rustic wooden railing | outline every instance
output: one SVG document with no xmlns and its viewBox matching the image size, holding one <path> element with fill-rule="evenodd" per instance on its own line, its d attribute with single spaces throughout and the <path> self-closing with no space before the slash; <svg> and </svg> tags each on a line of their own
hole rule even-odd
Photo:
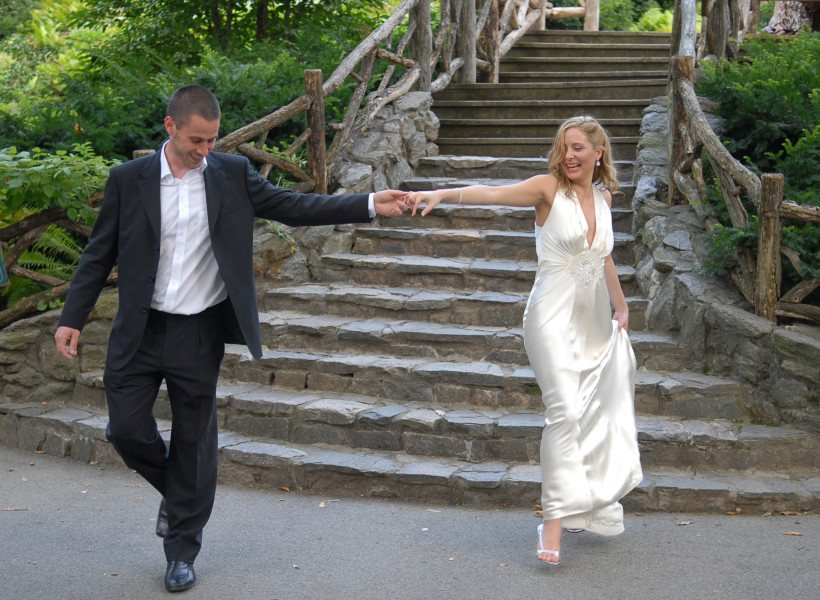
<svg viewBox="0 0 820 600">
<path fill-rule="evenodd" d="M 597 29 L 599 0 L 588 0 L 579 7 L 555 7 L 545 0 L 440 0 L 440 25 L 435 33 L 431 27 L 431 0 L 403 0 L 386 21 L 363 41 L 337 68 L 324 83 L 320 71 L 305 71 L 305 94 L 273 113 L 225 136 L 215 145 L 218 151 L 237 151 L 262 164 L 261 173 L 266 177 L 271 168 L 281 169 L 299 181 L 294 189 L 327 192 L 329 175 L 345 152 L 368 127 L 382 108 L 412 90 L 437 91 L 444 89 L 458 73 L 460 82 L 473 83 L 477 81 L 498 82 L 500 60 L 529 29 L 544 30 L 546 18 L 584 17 L 586 29 Z M 308 170 L 304 171 L 294 163 L 262 150 L 263 143 L 274 128 L 302 113 L 308 113 L 308 128 L 284 153 L 291 155 L 307 142 Z M 325 98 L 337 91 L 348 77 L 355 78 L 357 85 L 341 123 L 332 123 L 327 126 L 337 131 L 331 144 L 326 150 L 323 102 Z M 361 110 L 365 95 L 370 88 L 375 63 L 378 58 L 391 63 L 365 109 Z M 394 51 L 390 46 L 394 32 L 408 17 L 408 29 Z M 394 84 L 390 84 L 396 66 L 406 67 L 406 71 Z M 440 73 L 434 81 L 432 75 L 437 65 Z M 406 49 L 412 57 L 402 57 Z"/>
<path fill-rule="evenodd" d="M 781 296 L 781 255 L 786 257 L 802 277 L 804 271 L 799 255 L 790 249 L 781 246 L 782 218 L 820 223 L 820 208 L 783 201 L 784 177 L 780 174 L 764 174 L 759 178 L 731 155 L 708 124 L 695 92 L 693 83 L 695 36 L 695 0 L 677 0 L 673 32 L 677 53 L 672 58 L 670 73 L 670 130 L 671 134 L 669 204 L 690 203 L 710 231 L 718 222 L 709 212 L 706 200 L 706 187 L 702 170 L 702 154 L 705 149 L 716 175 L 733 226 L 739 228 L 747 226 L 748 215 L 740 197 L 744 190 L 757 211 L 759 227 L 757 261 L 749 249 L 737 249 L 739 266 L 731 275 L 739 290 L 754 308 L 756 314 L 773 321 L 779 316 L 820 321 L 820 308 L 801 302 L 820 285 L 820 278 L 804 280 Z"/>
<path fill-rule="evenodd" d="M 579 0 L 579 7 L 555 7 L 545 0 L 439 0 L 440 24 L 435 32 L 431 27 L 431 0 L 403 0 L 385 21 L 342 61 L 329 78 L 323 82 L 321 70 L 305 70 L 305 94 L 270 114 L 220 138 L 215 147 L 217 151 L 242 153 L 255 163 L 265 178 L 274 167 L 297 181 L 290 189 L 326 193 L 331 185 L 330 177 L 347 150 L 368 129 L 379 110 L 412 90 L 433 91 L 444 89 L 456 76 L 460 82 L 498 82 L 500 60 L 528 30 L 544 30 L 546 19 L 584 17 L 584 30 L 598 30 L 599 0 Z M 31 279 L 51 287 L 0 312 L 0 328 L 35 311 L 40 302 L 65 299 L 70 283 L 27 271 L 15 263 L 23 251 L 32 246 L 49 223 L 57 223 L 87 237 L 91 230 L 69 220 L 63 211 L 55 209 L 32 217 L 0 231 L 0 240 L 5 250 L 4 265 L 10 274 Z M 308 166 L 306 171 L 295 162 L 265 151 L 264 144 L 273 129 L 306 112 L 307 128 L 284 153 L 289 157 L 307 143 Z M 324 100 L 337 91 L 348 77 L 358 82 L 341 123 L 325 123 Z M 390 63 L 377 89 L 370 94 L 367 106 L 361 107 L 370 87 L 376 60 L 385 60 Z M 407 19 L 408 26 L 402 38 L 392 49 L 393 33 Z M 103 195 L 100 191 L 88 200 L 93 207 L 99 204 Z M 391 85 L 397 65 L 407 70 Z M 326 143 L 326 127 L 336 131 L 331 144 Z M 116 282 L 116 269 L 108 281 Z M 406 50 L 412 57 L 403 57 Z"/>
</svg>

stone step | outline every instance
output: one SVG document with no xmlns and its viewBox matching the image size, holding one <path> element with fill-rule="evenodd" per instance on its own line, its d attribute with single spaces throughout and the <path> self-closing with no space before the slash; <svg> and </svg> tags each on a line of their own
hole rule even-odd
<svg viewBox="0 0 820 600">
<path fill-rule="evenodd" d="M 546 156 L 552 147 L 553 142 L 552 138 L 528 137 L 513 137 L 505 135 L 501 132 L 495 137 L 463 137 L 454 133 L 463 134 L 464 130 L 455 132 L 450 128 L 445 127 L 441 130 L 436 142 L 441 152 L 448 154 L 463 154 L 474 153 L 492 156 L 525 157 L 534 156 Z M 636 158 L 637 145 L 640 138 L 634 135 L 633 137 L 610 137 L 610 143 L 613 157 L 617 160 L 627 160 Z M 443 117 L 442 122 L 448 122 Z M 495 118 L 489 120 L 495 123 Z"/>
<path fill-rule="evenodd" d="M 530 29 L 521 39 L 518 43 L 545 42 L 564 44 L 581 44 L 585 43 L 607 45 L 614 47 L 623 44 L 666 44 L 668 49 L 671 44 L 672 38 L 671 33 L 665 32 L 611 31 L 599 31 L 593 32 L 577 30 L 548 30 L 538 31 Z"/>
<path fill-rule="evenodd" d="M 602 120 L 612 119 L 641 118 L 645 108 L 650 103 L 649 99 L 635 99 L 631 100 L 607 99 L 543 100 L 463 100 L 457 101 L 443 100 L 434 104 L 434 110 L 439 119 L 472 118 L 479 118 L 487 120 L 518 119 L 526 118 L 533 119 L 565 119 L 571 116 L 588 114 Z M 469 154 L 482 155 L 478 151 Z M 489 156 L 504 156 L 502 155 L 485 155 Z"/>
<path fill-rule="evenodd" d="M 502 137 L 507 136 L 515 138 L 543 138 L 549 148 L 553 145 L 555 132 L 562 121 L 555 119 L 546 120 L 525 118 L 519 119 L 489 120 L 480 118 L 440 118 L 440 134 L 444 137 Z M 640 129 L 640 119 L 621 119 L 619 120 L 610 120 L 609 124 L 602 124 L 610 136 L 621 138 L 638 136 Z"/>
<path fill-rule="evenodd" d="M 275 489 L 280 487 L 405 500 L 484 503 L 530 507 L 539 503 L 541 476 L 539 465 L 499 460 L 474 463 L 454 458 L 442 458 L 385 450 L 357 450 L 335 445 L 296 444 L 263 436 L 247 435 L 222 429 L 219 436 L 219 483 Z M 710 512 L 742 511 L 749 513 L 788 511 L 815 511 L 820 509 L 820 474 L 815 466 L 787 473 L 780 470 L 721 470 L 716 467 L 695 472 L 691 468 L 665 469 L 652 467 L 650 440 L 658 438 L 661 428 L 649 428 L 641 434 L 642 456 L 646 458 L 643 482 L 622 501 L 627 511 Z M 8 403 L 0 406 L 2 442 L 21 449 L 110 466 L 124 466 L 104 436 L 107 419 L 103 410 L 54 405 Z M 700 445 L 710 435 L 717 445 L 738 446 L 741 458 L 745 448 L 762 445 L 763 432 L 725 427 L 721 433 L 719 424 L 681 424 L 677 444 L 687 444 L 696 453 L 702 453 Z M 384 412 L 371 415 L 374 424 L 385 418 L 389 421 L 401 416 Z M 170 423 L 163 420 L 157 422 L 164 439 L 170 439 Z M 783 465 L 794 470 L 795 463 L 787 459 Z M 315 416 L 329 414 L 320 407 Z M 512 426 L 510 433 L 523 430 Z M 538 429 L 534 421 L 529 429 Z"/>
<path fill-rule="evenodd" d="M 669 43 L 622 43 L 616 44 L 592 42 L 563 42 L 530 40 L 525 37 L 511 48 L 505 57 L 541 57 L 590 58 L 594 59 L 615 57 L 636 59 L 651 58 L 662 58 L 669 59 L 670 47 Z"/>
<path fill-rule="evenodd" d="M 508 54 L 500 62 L 500 73 L 501 77 L 511 73 L 540 71 L 554 74 L 571 72 L 575 73 L 582 72 L 610 71 L 620 73 L 624 71 L 631 72 L 668 70 L 670 62 L 670 56 L 660 57 L 626 58 L 607 56 L 593 57 L 546 57 L 512 56 Z"/>
<path fill-rule="evenodd" d="M 427 288 L 367 286 L 344 283 L 325 284 L 305 284 L 289 287 L 281 287 L 267 290 L 260 300 L 263 310 L 273 312 L 285 310 L 349 318 L 388 319 L 422 321 L 444 325 L 475 325 L 485 327 L 521 327 L 523 314 L 529 292 L 489 292 L 473 290 L 432 290 Z M 645 324 L 645 314 L 648 302 L 643 296 L 627 297 L 630 313 L 630 331 L 641 331 Z"/>
<path fill-rule="evenodd" d="M 493 259 L 520 261 L 536 261 L 535 232 L 478 230 L 474 229 L 445 229 L 380 227 L 356 227 L 352 253 L 371 255 L 413 255 L 446 258 L 453 257 Z M 636 258 L 635 238 L 629 233 L 615 232 L 612 258 L 619 264 L 634 266 Z"/>
<path fill-rule="evenodd" d="M 580 81 L 570 88 L 563 82 L 550 82 L 500 83 L 452 84 L 443 90 L 433 94 L 434 103 L 433 108 L 436 112 L 436 104 L 442 101 L 477 100 L 571 100 L 590 99 L 597 100 L 602 98 L 613 99 L 646 99 L 664 95 L 667 89 L 667 77 L 648 78 L 642 77 L 637 79 L 618 79 L 599 81 Z M 617 135 L 618 131 L 610 128 L 610 134 Z"/>
<path fill-rule="evenodd" d="M 440 189 L 449 189 L 474 185 L 508 185 L 522 181 L 517 179 L 493 179 L 422 176 L 406 178 L 401 187 L 409 191 L 422 191 Z M 613 221 L 615 226 L 615 231 L 628 232 L 631 228 L 631 222 L 633 213 L 632 204 L 635 189 L 635 185 L 630 183 L 622 183 L 612 196 Z M 388 226 L 397 226 L 412 227 L 420 222 L 411 215 L 405 214 L 400 217 L 381 217 L 379 222 Z M 628 229 L 618 229 L 617 225 L 620 220 L 626 220 Z M 521 220 L 520 224 L 525 225 L 525 221 Z"/>
<path fill-rule="evenodd" d="M 321 310 L 327 304 L 319 298 L 316 303 L 305 301 L 301 311 L 280 309 L 275 312 L 259 314 L 263 346 L 274 349 L 303 349 L 309 351 L 337 352 L 347 354 L 365 354 L 370 353 L 416 358 L 423 357 L 440 360 L 486 361 L 510 364 L 529 364 L 523 342 L 523 331 L 520 326 L 498 327 L 483 325 L 447 324 L 399 318 L 338 316 Z M 630 340 L 635 351 L 638 365 L 647 369 L 680 370 L 686 368 L 687 356 L 672 336 L 633 329 L 630 333 Z"/>
<path fill-rule="evenodd" d="M 283 389 L 279 387 L 222 381 L 218 391 L 219 429 L 245 435 L 265 437 L 299 444 L 327 444 L 353 449 L 386 450 L 424 456 L 448 457 L 475 463 L 497 460 L 520 463 L 537 463 L 544 420 L 542 409 L 524 412 L 507 409 L 477 409 L 471 406 L 436 406 L 410 401 L 398 403 L 357 394 Z M 792 473 L 810 469 L 820 472 L 820 437 L 795 428 L 765 426 L 720 419 L 691 419 L 651 415 L 637 415 L 636 422 L 642 463 L 645 467 L 732 470 L 756 469 Z M 77 383 L 85 389 L 77 395 L 90 400 L 86 405 L 101 409 L 105 407 L 102 372 L 82 374 Z M 162 388 L 154 409 L 155 416 L 160 419 L 172 419 L 166 389 Z"/>
<path fill-rule="evenodd" d="M 442 155 L 421 158 L 415 170 L 415 177 L 449 177 L 469 179 L 478 179 L 521 180 L 532 176 L 549 172 L 549 160 L 544 157 L 501 157 L 469 155 L 462 156 Z M 615 161 L 614 165 L 618 173 L 619 180 L 623 185 L 632 182 L 634 175 L 634 159 L 630 160 Z"/>
<path fill-rule="evenodd" d="M 404 357 L 387 355 L 334 353 L 285 349 L 264 349 L 261 359 L 253 360 L 243 347 L 228 345 L 222 371 L 224 378 L 264 385 L 275 385 L 287 389 L 360 394 L 400 403 L 417 402 L 433 406 L 470 406 L 474 408 L 540 410 L 541 402 L 537 384 L 530 365 L 481 361 L 458 361 L 424 357 Z M 638 413 L 691 418 L 741 420 L 746 418 L 744 403 L 749 393 L 747 387 L 733 380 L 686 372 L 656 372 L 641 368 L 636 377 L 635 405 Z"/>
<path fill-rule="evenodd" d="M 668 70 L 663 69 L 655 70 L 648 70 L 633 71 L 625 70 L 599 71 L 595 70 L 554 72 L 531 70 L 524 70 L 499 73 L 499 82 L 503 84 L 520 84 L 535 83 L 573 85 L 580 85 L 585 83 L 594 82 L 600 83 L 615 82 L 623 79 L 628 80 L 656 80 L 668 77 Z"/>
<path fill-rule="evenodd" d="M 536 261 L 517 261 L 460 257 L 452 258 L 388 255 L 372 256 L 350 253 L 323 254 L 320 262 L 311 270 L 314 276 L 319 282 L 351 282 L 362 285 L 394 287 L 409 286 L 430 289 L 464 289 L 497 292 L 529 292 L 533 284 L 537 265 Z M 615 265 L 625 295 L 639 294 L 635 268 L 627 265 Z"/>
</svg>

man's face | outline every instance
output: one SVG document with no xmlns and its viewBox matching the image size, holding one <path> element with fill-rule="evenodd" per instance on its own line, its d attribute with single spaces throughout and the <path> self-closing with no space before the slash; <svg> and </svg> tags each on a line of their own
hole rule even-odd
<svg viewBox="0 0 820 600">
<path fill-rule="evenodd" d="M 220 123 L 219 119 L 209 121 L 198 115 L 193 115 L 185 125 L 179 127 L 171 117 L 166 117 L 164 122 L 169 138 L 166 155 L 174 175 L 180 177 L 189 170 L 198 168 L 202 163 L 203 158 L 212 150 L 216 140 Z"/>
</svg>

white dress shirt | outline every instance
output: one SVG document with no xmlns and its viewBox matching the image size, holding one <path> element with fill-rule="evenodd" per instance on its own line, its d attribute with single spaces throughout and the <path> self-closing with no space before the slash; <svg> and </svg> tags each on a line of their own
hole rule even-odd
<svg viewBox="0 0 820 600">
<path fill-rule="evenodd" d="M 204 170 L 207 166 L 207 157 L 197 169 L 190 170 L 179 180 L 172 173 L 165 154 L 165 142 L 161 150 L 160 198 L 161 206 L 161 228 L 159 264 L 151 306 L 155 309 L 169 313 L 188 315 L 197 314 L 227 298 L 227 290 L 221 275 L 211 246 L 205 195 Z"/>
</svg>

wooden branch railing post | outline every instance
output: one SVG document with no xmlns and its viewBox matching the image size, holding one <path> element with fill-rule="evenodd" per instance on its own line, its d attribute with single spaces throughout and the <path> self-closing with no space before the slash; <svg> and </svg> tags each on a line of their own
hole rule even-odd
<svg viewBox="0 0 820 600">
<path fill-rule="evenodd" d="M 546 31 L 547 4 L 547 0 L 538 0 L 538 6 L 539 16 L 533 28 L 536 31 Z"/>
<path fill-rule="evenodd" d="M 755 299 L 755 314 L 776 322 L 777 304 L 780 290 L 781 274 L 780 246 L 782 230 L 782 225 L 779 212 L 783 197 L 784 183 L 784 176 L 780 174 L 763 174 L 761 178 L 762 186 L 762 192 L 758 215 L 759 223 L 758 242 L 757 275 Z"/>
<path fill-rule="evenodd" d="M 433 66 L 431 62 L 433 51 L 433 42 L 431 24 L 431 0 L 420 0 L 416 6 L 409 13 L 410 21 L 415 24 L 414 32 L 408 47 L 409 56 L 413 56 L 419 66 L 420 71 L 416 86 L 419 91 L 429 92 L 431 83 Z"/>
<path fill-rule="evenodd" d="M 585 8 L 583 30 L 586 31 L 598 31 L 599 29 L 600 0 L 586 0 L 585 4 Z"/>
<path fill-rule="evenodd" d="M 322 74 L 322 70 L 305 70 L 305 84 L 306 94 L 311 100 L 311 104 L 307 112 L 307 125 L 310 131 L 310 136 L 308 142 L 308 171 L 315 182 L 315 192 L 319 194 L 326 194 L 328 189 L 328 180 L 326 156 L 325 129 L 325 113 Z"/>
<path fill-rule="evenodd" d="M 670 74 L 671 84 L 675 91 L 672 95 L 669 113 L 670 132 L 669 165 L 669 183 L 667 201 L 669 205 L 673 205 L 686 203 L 685 197 L 681 192 L 676 182 L 675 173 L 685 156 L 687 148 L 691 146 L 688 139 L 689 131 L 685 106 L 680 96 L 677 92 L 678 81 L 683 78 L 691 83 L 693 81 L 694 61 L 694 56 L 673 56 L 671 60 Z"/>
<path fill-rule="evenodd" d="M 464 58 L 464 62 L 459 79 L 460 83 L 476 83 L 476 66 L 477 62 L 476 55 L 476 4 L 475 0 L 463 0 L 460 25 L 460 34 L 462 54 Z"/>
</svg>

